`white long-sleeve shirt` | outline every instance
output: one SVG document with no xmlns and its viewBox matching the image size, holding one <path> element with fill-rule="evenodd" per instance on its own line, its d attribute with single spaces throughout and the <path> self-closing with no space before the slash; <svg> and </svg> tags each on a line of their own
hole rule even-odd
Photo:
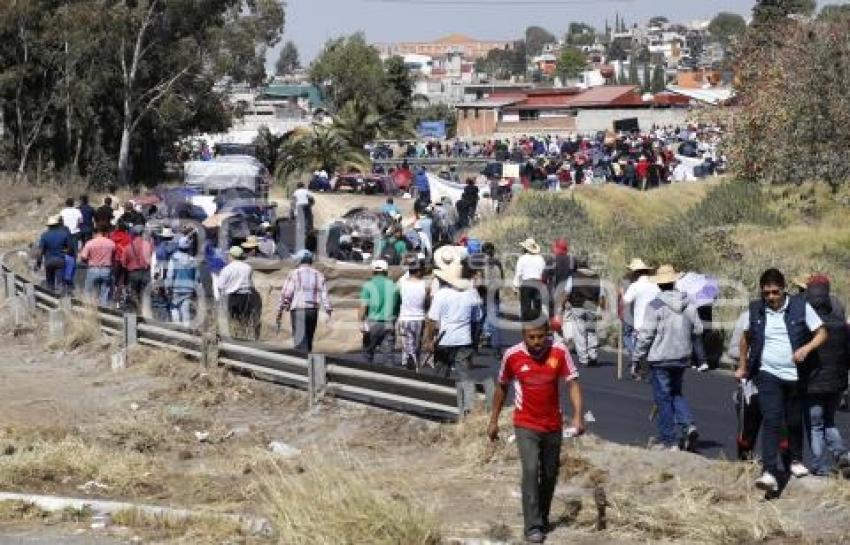
<svg viewBox="0 0 850 545">
<path fill-rule="evenodd" d="M 524 281 L 534 280 L 538 281 L 542 280 L 544 271 L 546 267 L 545 259 L 540 255 L 528 254 L 524 254 L 518 258 L 514 279 L 514 287 L 520 287 Z"/>
<path fill-rule="evenodd" d="M 254 287 L 252 275 L 253 271 L 250 265 L 242 261 L 233 261 L 222 269 L 219 275 L 217 283 L 220 296 L 225 296 L 240 292 L 247 293 Z"/>
</svg>

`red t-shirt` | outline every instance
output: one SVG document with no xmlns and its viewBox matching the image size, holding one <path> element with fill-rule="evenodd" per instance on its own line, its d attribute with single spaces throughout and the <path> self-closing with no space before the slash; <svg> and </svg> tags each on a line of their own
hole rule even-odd
<svg viewBox="0 0 850 545">
<path fill-rule="evenodd" d="M 523 342 L 518 344 L 508 350 L 504 355 L 499 375 L 499 383 L 505 386 L 512 382 L 514 386 L 515 406 L 513 418 L 515 426 L 545 433 L 561 431 L 563 418 L 561 413 L 558 383 L 560 378 L 570 381 L 578 378 L 578 371 L 571 358 L 568 349 L 560 342 L 552 345 L 547 356 L 539 361 L 530 356 Z"/>
</svg>

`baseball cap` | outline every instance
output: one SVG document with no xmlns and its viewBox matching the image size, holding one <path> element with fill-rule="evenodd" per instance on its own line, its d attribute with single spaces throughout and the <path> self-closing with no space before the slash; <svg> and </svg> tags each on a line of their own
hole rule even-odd
<svg viewBox="0 0 850 545">
<path fill-rule="evenodd" d="M 373 271 L 378 272 L 384 272 L 388 271 L 389 266 L 386 260 L 381 259 L 377 259 L 372 262 L 372 267 Z"/>
</svg>

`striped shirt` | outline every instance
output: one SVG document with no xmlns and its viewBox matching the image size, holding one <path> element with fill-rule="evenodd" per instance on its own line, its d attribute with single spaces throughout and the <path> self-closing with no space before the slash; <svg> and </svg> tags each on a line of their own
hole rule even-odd
<svg viewBox="0 0 850 545">
<path fill-rule="evenodd" d="M 294 309 L 317 308 L 321 305 L 329 314 L 333 311 L 324 275 L 309 265 L 303 264 L 289 274 L 284 284 L 278 309 L 278 313 Z"/>
</svg>

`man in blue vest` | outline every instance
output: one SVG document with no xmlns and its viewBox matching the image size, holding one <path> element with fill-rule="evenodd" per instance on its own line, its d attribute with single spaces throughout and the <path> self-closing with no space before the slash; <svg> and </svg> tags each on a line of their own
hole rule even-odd
<svg viewBox="0 0 850 545">
<path fill-rule="evenodd" d="M 739 379 L 752 378 L 758 390 L 760 408 L 763 416 L 762 433 L 762 454 L 763 474 L 756 481 L 756 487 L 774 495 L 780 489 L 777 477 L 781 476 L 778 466 L 779 445 L 783 428 L 787 429 L 789 441 L 790 466 L 784 470 L 799 478 L 808 475 L 808 470 L 803 464 L 803 412 L 805 368 L 810 355 L 827 341 L 827 332 L 815 310 L 801 296 L 788 296 L 784 276 L 776 269 L 768 269 L 762 275 L 759 282 L 762 298 L 749 304 L 748 327 L 741 340 L 739 366 L 735 377 Z"/>
</svg>

